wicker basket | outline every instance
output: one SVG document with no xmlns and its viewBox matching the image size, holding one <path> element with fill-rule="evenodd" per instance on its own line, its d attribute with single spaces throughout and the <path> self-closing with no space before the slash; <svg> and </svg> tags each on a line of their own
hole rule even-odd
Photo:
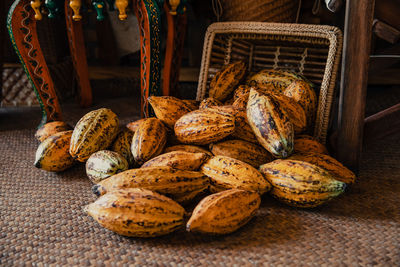
<svg viewBox="0 0 400 267">
<path fill-rule="evenodd" d="M 314 135 L 320 142 L 325 143 L 333 98 L 342 45 L 342 34 L 338 28 L 330 26 L 294 24 L 253 22 L 224 22 L 211 24 L 206 33 L 197 94 L 197 101 L 207 97 L 210 82 L 216 73 L 226 64 L 239 60 L 244 60 L 247 64 L 250 72 L 268 68 L 292 70 L 303 75 L 315 84 L 315 89 L 319 99 L 317 115 L 314 125 Z"/>
<path fill-rule="evenodd" d="M 222 16 L 222 21 L 249 21 L 272 22 L 295 22 L 297 13 L 299 8 L 299 0 L 245 0 L 247 1 L 239 0 L 213 0 L 216 1 L 220 1 Z"/>
</svg>

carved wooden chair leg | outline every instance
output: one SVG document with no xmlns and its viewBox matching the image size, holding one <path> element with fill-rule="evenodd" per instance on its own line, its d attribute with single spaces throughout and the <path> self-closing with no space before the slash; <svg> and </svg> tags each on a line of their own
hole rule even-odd
<svg viewBox="0 0 400 267">
<path fill-rule="evenodd" d="M 77 80 L 79 89 L 79 102 L 82 107 L 90 106 L 92 102 L 92 90 L 90 84 L 89 78 L 88 67 L 86 57 L 86 51 L 85 47 L 81 21 L 74 21 L 72 17 L 73 15 L 73 11 L 69 5 L 69 1 L 65 1 L 65 14 L 67 31 L 69 43 L 70 52 L 72 59 Z"/>
<path fill-rule="evenodd" d="M 30 5 L 30 0 L 15 0 L 10 9 L 7 20 L 7 25 L 11 40 L 26 73 L 32 84 L 40 104 L 42 111 L 42 120 L 40 125 L 50 121 L 62 120 L 61 110 L 55 90 L 53 81 L 50 75 L 49 70 L 43 55 L 39 42 L 36 29 L 36 21 L 34 18 L 35 14 Z"/>
<path fill-rule="evenodd" d="M 183 48 L 186 31 L 187 18 L 186 13 L 174 15 L 170 14 L 170 9 L 167 3 L 165 1 L 164 8 L 167 19 L 168 29 L 165 58 L 163 74 L 163 95 L 170 95 L 180 97 L 178 89 L 179 75 L 180 68 L 183 51 Z"/>
<path fill-rule="evenodd" d="M 160 52 L 160 39 L 161 17 L 161 12 L 157 0 L 133 0 L 133 8 L 137 18 L 139 27 L 141 47 L 141 67 L 140 65 L 141 73 L 141 113 L 142 117 L 147 117 L 152 114 L 149 111 L 149 106 L 147 98 L 152 95 L 161 95 L 160 84 L 161 69 L 160 60 L 161 57 Z"/>
</svg>

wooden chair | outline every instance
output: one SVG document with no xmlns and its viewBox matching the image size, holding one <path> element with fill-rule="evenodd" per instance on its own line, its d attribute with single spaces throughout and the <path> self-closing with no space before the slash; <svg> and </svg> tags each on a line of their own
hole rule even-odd
<svg viewBox="0 0 400 267">
<path fill-rule="evenodd" d="M 347 2 L 346 6 L 344 44 L 339 112 L 339 128 L 336 145 L 338 159 L 353 170 L 357 171 L 363 142 L 385 137 L 394 133 L 399 133 L 400 129 L 400 103 L 392 107 L 371 116 L 365 119 L 365 109 L 370 57 L 375 1 L 373 0 L 352 0 Z M 400 39 L 399 30 L 400 21 L 398 19 L 399 5 L 389 6 L 398 0 L 384 0 L 376 3 L 379 8 L 386 6 L 387 11 L 392 13 L 393 21 L 399 24 L 390 26 L 392 30 L 387 35 L 390 40 L 395 41 Z M 381 27 L 387 27 L 379 23 L 377 28 L 375 23 L 374 32 L 382 31 Z M 396 27 L 399 27 L 396 35 Z"/>
<path fill-rule="evenodd" d="M 139 23 L 141 47 L 141 112 L 142 116 L 149 116 L 149 111 L 147 99 L 149 95 L 169 95 L 177 87 L 184 38 L 186 26 L 186 16 L 183 11 L 177 15 L 177 11 L 185 9 L 175 0 L 170 0 L 171 5 L 161 0 L 133 0 L 133 8 Z M 15 0 L 9 11 L 7 22 L 7 26 L 11 40 L 28 77 L 32 83 L 42 109 L 42 119 L 41 124 L 56 120 L 62 120 L 62 113 L 51 76 L 40 46 L 36 29 L 36 20 L 40 20 L 42 16 L 40 11 L 41 5 L 41 0 Z M 49 17 L 53 17 L 64 8 L 70 49 L 80 91 L 80 106 L 87 106 L 91 104 L 92 98 L 83 35 L 80 10 L 82 0 L 46 0 L 46 6 L 49 12 Z M 167 17 L 168 29 L 166 53 L 164 64 L 164 74 L 163 88 L 161 92 L 161 53 L 160 49 L 161 21 L 161 12 L 164 8 Z M 92 4 L 97 12 L 97 18 L 101 20 L 103 10 L 106 6 L 104 0 L 92 0 Z M 116 5 L 119 10 L 121 20 L 126 18 L 127 0 L 116 0 Z M 114 0 L 107 0 L 109 4 L 113 5 Z"/>
</svg>

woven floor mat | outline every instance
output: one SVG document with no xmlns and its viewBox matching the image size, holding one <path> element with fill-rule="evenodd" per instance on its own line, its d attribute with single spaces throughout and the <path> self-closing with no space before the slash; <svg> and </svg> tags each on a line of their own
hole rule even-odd
<svg viewBox="0 0 400 267">
<path fill-rule="evenodd" d="M 33 138 L 34 131 L 30 130 L 1 132 L 0 161 L 0 228 L 0 261 L 2 266 L 12 266 L 28 263 L 83 265 L 141 264 L 152 265 L 162 264 L 169 265 L 181 264 L 196 265 L 222 265 L 230 264 L 245 265 L 262 263 L 292 265 L 308 264 L 347 265 L 379 265 L 396 266 L 400 260 L 400 216 L 399 212 L 400 194 L 400 144 L 382 144 L 367 149 L 358 183 L 341 197 L 325 206 L 310 210 L 304 210 L 286 207 L 267 196 L 263 198 L 263 204 L 256 218 L 248 225 L 234 234 L 221 237 L 210 237 L 189 234 L 183 231 L 160 238 L 148 239 L 124 238 L 102 228 L 82 211 L 81 207 L 95 199 L 90 190 L 91 185 L 85 174 L 83 164 L 59 174 L 49 173 L 34 168 L 32 164 L 35 150 L 38 144 Z"/>
<path fill-rule="evenodd" d="M 33 167 L 34 155 L 38 142 L 33 138 L 34 130 L 0 131 L 0 266 L 16 266 L 26 264 L 49 264 L 82 266 L 89 265 L 109 266 L 118 265 L 166 265 L 170 266 L 183 265 L 192 266 L 203 265 L 218 266 L 235 265 L 239 266 L 258 265 L 315 265 L 336 266 L 340 265 L 363 266 L 377 265 L 386 266 L 398 266 L 400 259 L 400 140 L 377 144 L 366 148 L 359 179 L 356 185 L 339 198 L 320 208 L 307 210 L 291 208 L 279 203 L 268 196 L 264 196 L 262 206 L 257 216 L 247 225 L 235 233 L 220 237 L 212 237 L 192 234 L 181 231 L 164 237 L 151 239 L 138 239 L 121 237 L 101 227 L 82 211 L 82 207 L 96 199 L 90 190 L 91 184 L 86 177 L 83 165 L 76 165 L 71 169 L 59 174 L 44 172 Z"/>
</svg>

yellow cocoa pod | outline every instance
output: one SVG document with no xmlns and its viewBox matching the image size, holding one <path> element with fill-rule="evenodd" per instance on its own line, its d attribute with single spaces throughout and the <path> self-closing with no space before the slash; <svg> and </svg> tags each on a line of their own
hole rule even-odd
<svg viewBox="0 0 400 267">
<path fill-rule="evenodd" d="M 234 100 L 235 99 L 231 98 L 227 100 L 222 104 L 227 105 L 232 105 L 234 101 Z"/>
<path fill-rule="evenodd" d="M 181 100 L 193 111 L 194 110 L 199 109 L 200 101 L 189 99 L 185 99 Z"/>
<path fill-rule="evenodd" d="M 210 183 L 213 187 L 213 190 L 221 191 L 234 188 L 246 190 L 255 191 L 262 194 L 270 190 L 271 186 L 257 169 L 246 163 L 236 159 L 224 156 L 215 156 L 206 162 L 201 168 L 202 172 L 210 178 Z"/>
<path fill-rule="evenodd" d="M 242 61 L 237 61 L 237 62 L 229 64 L 225 66 L 218 72 L 216 74 L 213 78 L 210 83 L 209 96 L 218 100 L 222 101 L 226 100 L 233 91 L 237 85 L 244 76 L 246 71 L 246 64 Z"/>
<path fill-rule="evenodd" d="M 119 173 L 128 169 L 129 165 L 125 158 L 121 155 L 115 152 L 107 150 L 103 150 L 93 153 L 86 162 L 86 173 L 88 177 L 93 183 L 97 183 L 115 174 Z"/>
<path fill-rule="evenodd" d="M 313 88 L 306 82 L 302 80 L 295 80 L 285 89 L 283 93 L 284 95 L 293 99 L 299 103 L 302 106 L 306 113 L 307 119 L 307 126 L 311 127 L 315 119 L 318 103 L 318 99 L 316 94 Z"/>
<path fill-rule="evenodd" d="M 302 77 L 293 72 L 285 70 L 281 70 L 265 69 L 253 75 L 248 78 L 246 84 L 250 86 L 264 90 L 270 90 L 276 93 L 283 93 L 286 88 L 294 81 L 297 80 L 302 79 Z"/>
<path fill-rule="evenodd" d="M 210 144 L 210 151 L 216 156 L 218 155 L 230 157 L 244 162 L 249 164 L 256 168 L 263 164 L 267 163 L 273 160 L 274 158 L 269 152 L 259 145 L 242 140 L 229 140 L 217 143 Z"/>
<path fill-rule="evenodd" d="M 89 112 L 79 120 L 74 129 L 71 139 L 70 153 L 72 157 L 84 163 L 90 156 L 90 155 L 100 150 L 108 148 L 118 133 L 118 129 L 119 121 L 116 114 L 109 109 L 103 108 Z"/>
<path fill-rule="evenodd" d="M 244 110 L 236 109 L 235 116 L 235 130 L 232 134 L 232 137 L 250 142 L 258 144 L 258 141 L 249 123 L 248 123 L 246 110 Z"/>
<path fill-rule="evenodd" d="M 271 94 L 270 96 L 275 98 L 278 102 L 282 111 L 293 125 L 294 130 L 295 134 L 299 134 L 303 132 L 307 129 L 307 119 L 306 114 L 302 106 L 293 99 L 281 94 Z"/>
<path fill-rule="evenodd" d="M 179 99 L 171 96 L 152 96 L 147 99 L 152 107 L 157 118 L 163 122 L 167 126 L 170 128 L 174 127 L 176 121 L 185 114 L 193 110 L 186 103 Z"/>
<path fill-rule="evenodd" d="M 334 176 L 336 180 L 349 184 L 354 183 L 356 178 L 355 174 L 350 170 L 341 164 L 340 162 L 326 154 L 312 153 L 301 153 L 292 155 L 289 159 L 296 160 L 305 161 L 320 167 L 330 172 Z"/>
<path fill-rule="evenodd" d="M 131 151 L 133 155 L 135 161 L 140 165 L 154 157 L 159 155 L 163 150 L 165 146 L 167 139 L 167 132 L 163 123 L 159 119 L 153 118 L 149 118 L 140 124 L 139 128 L 138 128 L 133 137 L 131 147 Z"/>
<path fill-rule="evenodd" d="M 274 98 L 269 95 L 261 95 L 256 91 L 252 89 L 250 93 L 247 109 L 247 119 L 259 143 L 275 157 L 280 158 L 287 158 L 293 151 L 293 146 L 294 132 L 293 125 L 288 118 L 282 111 L 279 102 Z"/>
<path fill-rule="evenodd" d="M 184 225 L 184 219 L 185 211 L 183 207 L 171 199 L 152 191 L 138 188 L 130 188 L 107 193 L 99 198 L 94 202 L 84 207 L 85 211 L 102 226 L 120 235 L 134 237 L 152 237 L 164 235 L 173 232 Z"/>
<path fill-rule="evenodd" d="M 209 97 L 210 98 L 206 98 L 201 101 L 200 106 L 199 108 L 202 109 L 208 108 L 214 106 L 222 106 L 223 104 L 223 103 L 216 99 Z"/>
<path fill-rule="evenodd" d="M 175 145 L 173 146 L 172 146 L 165 148 L 164 153 L 166 153 L 174 151 L 184 151 L 194 153 L 204 153 L 211 157 L 214 155 L 209 151 L 201 147 L 192 145 Z"/>
<path fill-rule="evenodd" d="M 175 201 L 183 203 L 189 201 L 197 195 L 207 189 L 209 185 L 209 179 L 203 174 L 199 172 L 180 170 L 167 166 L 158 166 L 156 167 L 148 167 L 128 170 L 110 177 L 100 182 L 92 187 L 93 193 L 99 196 L 114 190 L 128 188 L 143 188 L 157 192 L 168 196 L 174 199 Z"/>
<path fill-rule="evenodd" d="M 231 233 L 243 226 L 255 216 L 261 202 L 260 196 L 257 193 L 249 191 L 237 189 L 230 189 L 206 197 L 196 206 L 186 226 L 187 231 L 209 234 L 226 234 Z"/>
<path fill-rule="evenodd" d="M 203 153 L 194 153 L 182 151 L 172 151 L 158 156 L 148 161 L 142 165 L 142 167 L 163 166 L 169 166 L 177 169 L 184 170 L 194 171 L 198 170 L 203 163 L 209 158 L 207 154 Z"/>
<path fill-rule="evenodd" d="M 241 98 L 244 96 L 247 96 L 247 98 L 252 88 L 254 89 L 256 88 L 246 85 L 241 85 L 237 87 L 234 92 L 234 100 L 238 100 L 236 99 Z"/>
<path fill-rule="evenodd" d="M 65 170 L 70 167 L 74 164 L 74 160 L 69 153 L 70 142 L 71 140 L 72 130 L 68 131 L 59 132 L 45 139 L 39 146 L 36 152 L 34 165 L 38 168 L 48 171 L 57 172 Z"/>
<path fill-rule="evenodd" d="M 46 138 L 59 132 L 72 130 L 72 127 L 66 123 L 62 121 L 54 121 L 45 124 L 38 129 L 35 134 L 35 138 L 41 142 L 43 142 Z"/>
<path fill-rule="evenodd" d="M 212 143 L 222 139 L 233 133 L 235 129 L 235 117 L 222 109 L 218 109 L 214 108 L 210 108 L 193 111 L 181 117 L 175 124 L 175 134 L 180 142 L 186 144 L 192 144 L 203 145 Z"/>
<path fill-rule="evenodd" d="M 307 162 L 287 159 L 285 160 L 277 160 L 260 166 L 260 171 L 264 176 L 272 185 L 271 195 L 272 195 L 279 200 L 289 205 L 302 208 L 315 207 L 320 205 L 344 192 L 346 184 L 335 179 L 333 175 L 327 171 L 317 166 Z"/>
<path fill-rule="evenodd" d="M 324 145 L 320 143 L 314 138 L 310 136 L 306 135 L 298 135 L 300 136 L 296 136 L 296 138 L 294 142 L 294 152 L 297 153 L 308 153 L 310 152 L 324 154 L 329 154 L 327 149 Z"/>
<path fill-rule="evenodd" d="M 139 127 L 141 123 L 151 118 L 144 118 L 142 119 L 141 119 L 131 122 L 126 125 L 126 129 L 127 128 L 134 133 L 136 132 L 136 131 Z"/>
<path fill-rule="evenodd" d="M 134 134 L 134 132 L 128 129 L 123 129 L 117 136 L 114 141 L 111 147 L 111 150 L 118 153 L 126 159 L 129 165 L 133 166 L 134 164 L 134 160 L 133 155 L 131 151 L 131 145 Z"/>
</svg>

